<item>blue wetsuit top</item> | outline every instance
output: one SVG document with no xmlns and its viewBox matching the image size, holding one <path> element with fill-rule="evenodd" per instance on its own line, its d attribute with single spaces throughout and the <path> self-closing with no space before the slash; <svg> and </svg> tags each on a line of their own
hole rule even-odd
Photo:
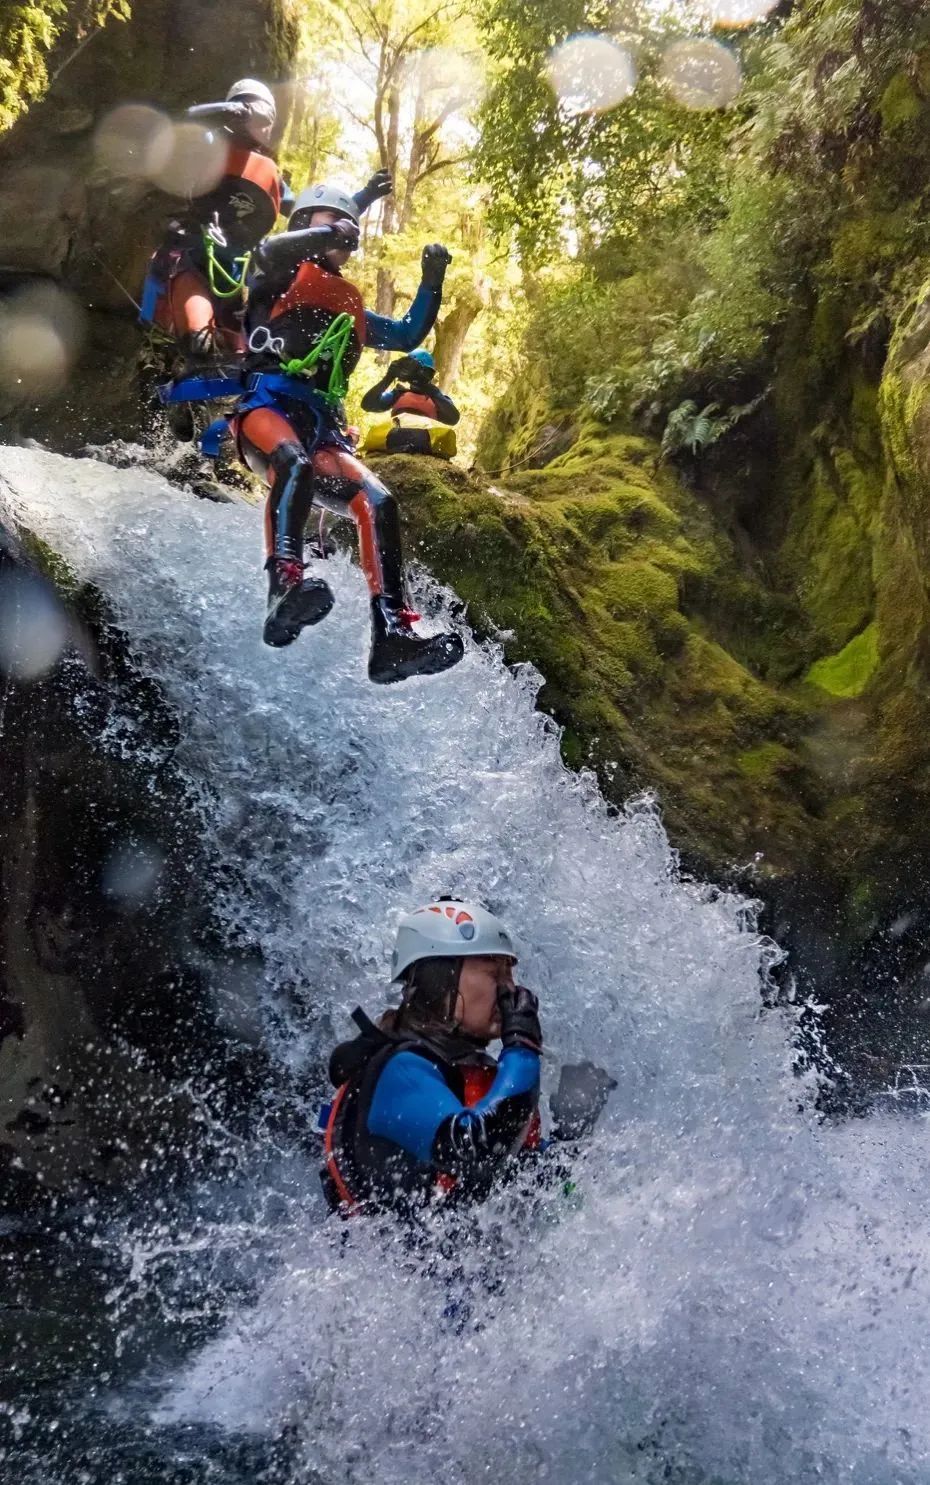
<svg viewBox="0 0 930 1485">
<path fill-rule="evenodd" d="M 388 1060 L 379 1077 L 368 1111 L 367 1133 L 397 1145 L 423 1165 L 434 1165 L 450 1174 L 467 1176 L 477 1167 L 507 1156 L 536 1108 L 540 1078 L 540 1056 L 522 1045 L 504 1049 L 490 1091 L 472 1107 L 468 1107 L 453 1093 L 440 1067 L 414 1051 L 402 1050 Z"/>
</svg>

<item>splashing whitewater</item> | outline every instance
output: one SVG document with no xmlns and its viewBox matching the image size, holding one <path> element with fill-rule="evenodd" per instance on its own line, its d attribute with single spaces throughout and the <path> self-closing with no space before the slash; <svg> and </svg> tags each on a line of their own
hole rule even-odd
<svg viewBox="0 0 930 1485">
<path fill-rule="evenodd" d="M 924 1123 L 875 1118 L 840 1128 L 818 1127 L 793 1069 L 787 1016 L 763 1011 L 761 993 L 778 952 L 756 932 L 751 904 L 680 879 L 656 812 L 645 802 L 614 818 L 589 780 L 564 771 L 552 727 L 533 709 L 537 676 L 508 670 L 495 650 L 470 644 L 463 664 L 448 675 L 383 691 L 366 682 L 367 608 L 361 575 L 342 557 L 327 566 L 338 604 L 331 617 L 290 651 L 272 654 L 260 644 L 261 584 L 257 512 L 194 501 L 154 475 L 18 449 L 0 449 L 0 489 L 22 520 L 107 593 L 142 665 L 160 681 L 186 725 L 177 761 L 200 790 L 216 849 L 239 869 L 221 890 L 229 934 L 262 947 L 267 1035 L 282 1063 L 297 1067 L 344 1031 L 352 1005 L 382 1006 L 391 922 L 402 909 L 440 889 L 484 897 L 520 931 L 523 979 L 541 992 L 548 1046 L 557 1056 L 591 1055 L 620 1079 L 609 1114 L 580 1167 L 577 1198 L 529 1216 L 509 1194 L 475 1217 L 475 1243 L 428 1263 L 373 1226 L 326 1223 L 309 1161 L 262 1224 L 233 1223 L 238 1262 L 258 1273 L 251 1300 L 228 1299 L 220 1326 L 193 1357 L 145 1382 L 148 1437 L 206 1425 L 234 1436 L 289 1438 L 287 1467 L 268 1479 L 297 1482 L 645 1481 L 923 1485 L 930 1476 L 930 1415 L 927 1411 L 930 1226 Z M 217 1195 L 216 1230 L 229 1234 L 229 1193 Z M 426 603 L 446 601 L 425 584 Z"/>
</svg>

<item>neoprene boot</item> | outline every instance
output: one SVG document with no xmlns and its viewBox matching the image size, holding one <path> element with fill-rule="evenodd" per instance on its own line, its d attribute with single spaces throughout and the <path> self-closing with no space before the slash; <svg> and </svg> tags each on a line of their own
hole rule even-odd
<svg viewBox="0 0 930 1485">
<path fill-rule="evenodd" d="M 264 642 L 271 647 L 283 647 L 292 643 L 303 628 L 320 622 L 330 611 L 334 602 L 333 592 L 321 578 L 304 578 L 303 565 L 299 562 L 272 558 L 268 560 L 269 580 L 268 606 L 263 631 Z"/>
<path fill-rule="evenodd" d="M 414 632 L 409 614 L 402 606 L 383 596 L 372 598 L 372 639 L 368 670 L 369 679 L 374 683 L 386 684 L 416 676 L 435 674 L 450 668 L 463 659 L 464 645 L 460 636 L 452 631 L 422 638 Z"/>
</svg>

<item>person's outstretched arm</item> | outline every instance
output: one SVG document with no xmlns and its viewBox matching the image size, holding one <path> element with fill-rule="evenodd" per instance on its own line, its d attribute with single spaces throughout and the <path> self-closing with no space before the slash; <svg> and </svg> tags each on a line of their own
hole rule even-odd
<svg viewBox="0 0 930 1485">
<path fill-rule="evenodd" d="M 358 235 L 354 224 L 347 219 L 335 224 L 273 234 L 263 239 L 252 256 L 250 279 L 261 277 L 262 281 L 290 278 L 301 262 L 318 257 L 333 249 L 357 245 Z"/>
<path fill-rule="evenodd" d="M 406 315 L 396 320 L 366 310 L 366 343 L 370 348 L 409 352 L 422 343 L 434 325 L 441 305 L 444 276 L 451 257 L 446 248 L 438 243 L 424 247 L 421 261 L 422 265 L 421 283 Z"/>
<path fill-rule="evenodd" d="M 391 193 L 393 189 L 393 180 L 390 172 L 386 170 L 380 170 L 375 172 L 363 188 L 352 195 L 360 214 L 368 210 L 373 203 Z"/>
</svg>

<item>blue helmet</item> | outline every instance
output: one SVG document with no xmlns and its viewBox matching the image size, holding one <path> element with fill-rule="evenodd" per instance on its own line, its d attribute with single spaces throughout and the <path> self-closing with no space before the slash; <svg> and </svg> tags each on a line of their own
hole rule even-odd
<svg viewBox="0 0 930 1485">
<path fill-rule="evenodd" d="M 422 349 L 417 349 L 409 354 L 409 359 L 416 362 L 425 369 L 429 371 L 435 371 L 435 362 L 433 356 L 428 350 Z"/>
</svg>

